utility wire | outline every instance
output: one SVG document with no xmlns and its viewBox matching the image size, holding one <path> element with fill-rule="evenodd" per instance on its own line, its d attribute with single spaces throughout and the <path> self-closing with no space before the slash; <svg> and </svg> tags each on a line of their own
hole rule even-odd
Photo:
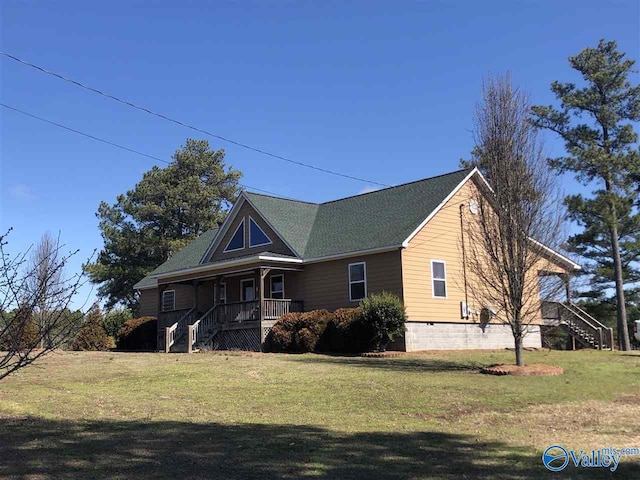
<svg viewBox="0 0 640 480">
<path fill-rule="evenodd" d="M 161 158 L 121 145 L 81 131 L 24 111 L 12 106 L 0 102 L 1 107 L 11 110 L 26 116 L 40 121 L 83 136 L 103 143 L 132 153 L 141 156 L 161 162 L 169 165 L 171 162 Z M 451 232 L 446 231 L 442 233 L 422 239 L 420 242 L 412 243 L 413 248 L 419 246 L 439 238 Z M 239 183 L 237 184 L 246 189 L 262 192 L 279 198 L 283 198 L 281 194 Z M 348 208 L 342 207 L 340 210 L 345 213 L 349 213 L 355 215 L 361 215 L 361 212 Z M 458 208 L 460 204 L 465 202 L 458 202 L 442 207 L 441 211 L 447 210 L 453 208 Z"/>
<path fill-rule="evenodd" d="M 181 126 L 251 151 L 297 165 L 325 173 L 353 180 L 385 187 L 389 185 L 334 171 L 292 159 L 224 137 L 167 116 L 152 110 L 85 84 L 26 61 L 8 53 L 0 51 L 0 55 L 37 70 L 41 72 L 77 86 L 125 105 Z"/>
<path fill-rule="evenodd" d="M 167 164 L 171 164 L 171 162 L 161 158 L 115 143 L 93 135 L 75 129 L 27 112 L 6 104 L 0 103 L 2 107 L 16 112 L 29 117 L 55 126 L 63 129 L 83 136 L 103 143 L 135 154 Z M 237 184 L 246 189 L 258 191 L 277 196 L 279 194 L 240 183 Z"/>
</svg>

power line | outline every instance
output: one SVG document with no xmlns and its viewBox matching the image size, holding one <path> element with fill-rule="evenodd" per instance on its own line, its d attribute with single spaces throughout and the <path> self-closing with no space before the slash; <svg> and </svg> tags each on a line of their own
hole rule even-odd
<svg viewBox="0 0 640 480">
<path fill-rule="evenodd" d="M 135 154 L 167 164 L 171 164 L 171 162 L 161 158 L 124 146 L 84 132 L 75 129 L 61 124 L 27 112 L 6 104 L 0 103 L 2 107 L 16 112 L 29 117 L 55 126 L 63 129 L 83 136 L 103 143 Z M 273 195 L 278 195 L 277 193 L 243 184 L 238 182 L 238 185 L 246 189 L 258 191 Z"/>
<path fill-rule="evenodd" d="M 288 158 L 259 148 L 224 137 L 167 116 L 152 110 L 85 84 L 26 61 L 5 52 L 0 51 L 0 55 L 37 70 L 41 72 L 77 86 L 135 109 L 139 110 L 167 121 L 198 132 L 245 149 L 293 164 L 336 176 L 385 187 L 389 185 L 334 171 Z"/>
<path fill-rule="evenodd" d="M 26 116 L 57 127 L 126 151 L 134 154 L 158 161 L 169 165 L 171 162 L 161 158 L 121 145 L 104 139 L 50 120 L 27 112 L 12 106 L 0 102 L 1 107 L 11 110 Z M 283 198 L 281 194 L 243 184 L 238 182 L 238 185 L 246 189 L 253 190 L 275 196 L 279 198 Z M 439 238 L 448 233 L 448 231 L 435 236 L 424 239 L 418 243 L 411 244 L 416 247 Z M 341 212 L 357 215 L 361 215 L 361 212 L 355 210 L 347 207 L 342 206 L 340 209 Z M 458 208 L 463 202 L 458 202 L 449 205 L 443 206 L 440 211 L 447 210 L 451 208 Z"/>
</svg>

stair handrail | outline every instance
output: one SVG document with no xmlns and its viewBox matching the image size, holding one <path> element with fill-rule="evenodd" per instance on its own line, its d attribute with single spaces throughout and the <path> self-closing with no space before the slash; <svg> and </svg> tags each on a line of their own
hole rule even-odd
<svg viewBox="0 0 640 480">
<path fill-rule="evenodd" d="M 188 326 L 189 332 L 188 346 L 189 352 L 198 341 L 205 341 L 207 338 L 207 329 L 213 329 L 213 333 L 208 336 L 212 336 L 217 333 L 216 316 L 216 312 L 218 305 L 214 305 L 197 320 L 193 324 Z"/>
<path fill-rule="evenodd" d="M 588 327 L 592 332 L 591 332 L 594 337 L 594 341 L 597 340 L 599 349 L 603 349 L 603 332 L 602 328 L 594 325 L 578 313 L 571 309 L 567 304 L 563 303 L 559 303 L 563 308 L 571 314 L 573 319 L 579 321 L 574 323 L 582 324 L 580 326 L 584 327 Z"/>
<path fill-rule="evenodd" d="M 608 333 L 604 340 L 607 347 L 613 349 L 613 329 L 607 326 L 598 320 L 576 304 L 571 302 L 567 302 L 572 308 L 576 310 L 584 317 L 590 320 L 590 321 L 598 326 Z"/>
<path fill-rule="evenodd" d="M 572 308 L 578 311 L 581 315 L 582 316 L 588 319 L 593 324 L 604 329 L 609 329 L 606 325 L 599 321 L 584 310 L 574 303 L 570 302 L 565 303 L 570 309 Z"/>
<path fill-rule="evenodd" d="M 174 323 L 170 326 L 165 328 L 165 350 L 167 353 L 177 340 L 179 340 L 188 330 L 188 321 L 191 317 L 196 308 L 195 306 L 190 309 L 181 317 Z"/>
</svg>

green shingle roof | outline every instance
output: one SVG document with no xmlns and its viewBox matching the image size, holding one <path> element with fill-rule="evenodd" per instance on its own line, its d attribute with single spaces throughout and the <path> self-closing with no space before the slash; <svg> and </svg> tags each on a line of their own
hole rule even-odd
<svg viewBox="0 0 640 480">
<path fill-rule="evenodd" d="M 252 193 L 245 193 L 251 202 L 264 217 L 296 251 L 304 259 L 323 257 L 397 245 L 401 244 L 452 191 L 471 172 L 470 168 L 448 174 L 320 204 L 313 204 Z"/>
<path fill-rule="evenodd" d="M 160 274 L 192 267 L 199 265 L 204 253 L 215 238 L 220 228 L 216 227 L 203 233 L 183 248 L 170 257 L 169 259 L 147 275 L 147 276 L 135 285 L 136 288 L 148 288 L 157 284 L 156 280 L 150 277 L 151 275 Z"/>
<path fill-rule="evenodd" d="M 466 169 L 447 174 L 338 200 L 318 204 L 247 192 L 243 193 L 256 209 L 303 260 L 399 245 L 431 214 L 472 170 Z M 214 240 L 218 232 L 217 228 L 204 233 L 150 274 L 164 273 L 196 266 L 201 264 L 202 257 Z M 148 276 L 135 286 L 141 288 L 155 285 L 155 281 Z"/>
</svg>

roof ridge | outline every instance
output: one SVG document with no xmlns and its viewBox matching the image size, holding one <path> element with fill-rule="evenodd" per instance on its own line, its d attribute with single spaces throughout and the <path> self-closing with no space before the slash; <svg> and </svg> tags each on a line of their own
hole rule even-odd
<svg viewBox="0 0 640 480">
<path fill-rule="evenodd" d="M 408 182 L 378 189 L 371 191 L 339 198 L 323 202 L 313 202 L 291 198 L 277 196 L 268 194 L 245 191 L 243 193 L 259 196 L 294 202 L 302 203 L 319 206 L 344 200 L 389 190 L 421 182 L 459 173 L 465 171 L 469 172 L 473 170 L 473 167 L 469 167 L 450 172 L 445 173 Z"/>
<path fill-rule="evenodd" d="M 293 202 L 309 204 L 318 206 L 320 203 L 313 202 L 296 199 L 285 197 L 281 197 L 279 196 L 260 193 L 245 191 L 243 193 L 259 196 L 277 199 L 280 200 L 284 200 Z"/>
<path fill-rule="evenodd" d="M 378 189 L 368 192 L 353 195 L 341 198 L 320 203 L 319 205 L 323 205 L 337 202 L 353 198 L 377 193 L 389 190 L 406 186 L 413 184 L 435 179 L 446 176 L 457 174 L 466 171 L 471 172 L 473 169 L 473 167 L 469 168 L 460 169 L 455 171 L 429 177 L 400 184 Z"/>
</svg>

